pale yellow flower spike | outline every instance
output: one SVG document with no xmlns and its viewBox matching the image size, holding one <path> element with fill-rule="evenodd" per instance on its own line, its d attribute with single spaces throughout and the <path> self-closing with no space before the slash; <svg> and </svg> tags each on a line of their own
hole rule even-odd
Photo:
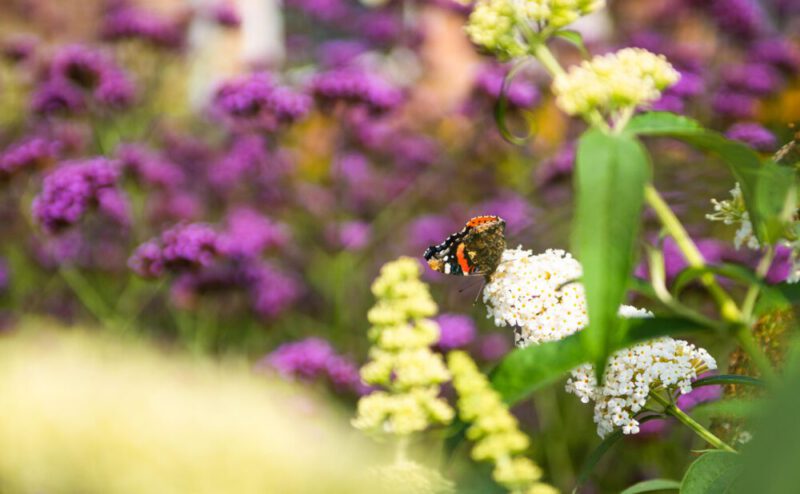
<svg viewBox="0 0 800 494">
<path fill-rule="evenodd" d="M 529 447 L 529 438 L 519 430 L 517 421 L 509 411 L 496 391 L 492 389 L 488 381 L 467 353 L 460 351 L 453 351 L 448 354 L 448 366 L 453 376 L 453 384 L 458 396 L 458 408 L 462 420 L 471 424 L 467 431 L 467 438 L 475 442 L 471 456 L 477 461 L 490 461 L 494 464 L 493 477 L 496 482 L 515 494 L 555 494 L 559 491 L 550 485 L 540 481 L 543 472 L 534 462 L 521 454 Z"/>
</svg>

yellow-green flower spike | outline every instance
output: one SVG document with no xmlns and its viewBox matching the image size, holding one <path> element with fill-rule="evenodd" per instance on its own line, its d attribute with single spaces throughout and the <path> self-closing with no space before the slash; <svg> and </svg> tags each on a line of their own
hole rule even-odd
<svg viewBox="0 0 800 494">
<path fill-rule="evenodd" d="M 471 455 L 477 461 L 490 461 L 494 464 L 493 477 L 495 481 L 513 493 L 526 494 L 548 494 L 559 492 L 553 487 L 540 481 L 543 472 L 531 459 L 521 455 L 529 446 L 529 438 L 519 430 L 517 421 L 507 408 L 496 391 L 492 389 L 488 381 L 467 353 L 460 351 L 453 351 L 448 354 L 448 366 L 453 376 L 453 384 L 458 396 L 458 406 L 460 418 L 471 424 L 467 432 L 467 437 L 475 443 Z"/>
</svg>

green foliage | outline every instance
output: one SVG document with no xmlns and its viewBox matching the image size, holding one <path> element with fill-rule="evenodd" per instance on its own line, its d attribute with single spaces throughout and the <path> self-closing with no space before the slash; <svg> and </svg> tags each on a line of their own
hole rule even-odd
<svg viewBox="0 0 800 494">
<path fill-rule="evenodd" d="M 590 55 L 586 47 L 582 36 L 580 32 L 572 30 L 559 30 L 553 34 L 554 37 L 562 39 L 574 46 L 578 49 L 581 54 L 582 58 L 589 58 Z"/>
<path fill-rule="evenodd" d="M 650 176 L 649 159 L 644 148 L 636 138 L 630 135 L 609 135 L 597 130 L 590 130 L 580 139 L 577 155 L 575 181 L 577 197 L 576 214 L 573 224 L 573 243 L 584 272 L 582 281 L 585 287 L 590 325 L 583 333 L 583 344 L 596 365 L 598 376 L 602 374 L 607 359 L 618 336 L 616 332 L 619 325 L 618 309 L 623 300 L 634 259 L 634 249 L 639 227 L 644 195 L 644 187 Z"/>
<path fill-rule="evenodd" d="M 678 490 L 681 485 L 678 481 L 667 479 L 653 479 L 640 482 L 622 491 L 621 494 L 637 494 L 660 491 L 667 491 Z"/>
<path fill-rule="evenodd" d="M 698 458 L 688 469 L 682 481 L 680 489 L 680 494 L 719 494 L 728 493 L 739 477 L 741 465 L 741 458 L 739 454 L 722 451 L 710 451 Z"/>
<path fill-rule="evenodd" d="M 763 285 L 764 281 L 757 277 L 753 271 L 743 266 L 732 264 L 725 263 L 718 265 L 708 265 L 701 267 L 689 267 L 681 271 L 675 278 L 672 284 L 672 295 L 677 298 L 686 287 L 691 283 L 698 280 L 708 273 L 721 276 L 730 279 L 742 282 L 748 285 Z"/>
<path fill-rule="evenodd" d="M 745 144 L 729 140 L 718 133 L 704 128 L 697 122 L 691 119 L 665 112 L 651 112 L 634 117 L 626 128 L 627 132 L 642 136 L 666 136 L 680 139 L 700 149 L 714 153 L 728 165 L 736 180 L 740 183 L 749 215 L 754 227 L 754 231 L 759 241 L 771 244 L 784 237 L 786 220 L 796 204 L 796 195 L 797 182 L 794 169 L 777 165 L 771 162 L 763 163 L 758 154 Z"/>
</svg>

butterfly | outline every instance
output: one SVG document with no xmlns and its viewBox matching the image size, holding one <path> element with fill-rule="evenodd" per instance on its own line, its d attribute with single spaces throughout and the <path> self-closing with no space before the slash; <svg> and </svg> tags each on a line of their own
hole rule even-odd
<svg viewBox="0 0 800 494">
<path fill-rule="evenodd" d="M 432 270 L 452 275 L 477 276 L 490 277 L 500 263 L 503 252 L 506 248 L 506 243 L 504 235 L 506 223 L 499 216 L 485 215 L 471 218 L 462 230 L 449 236 L 444 242 L 427 248 L 423 256 Z"/>
</svg>

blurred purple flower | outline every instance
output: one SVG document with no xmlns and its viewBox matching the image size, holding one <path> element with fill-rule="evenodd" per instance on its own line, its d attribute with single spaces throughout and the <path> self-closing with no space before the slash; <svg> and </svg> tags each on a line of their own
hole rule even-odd
<svg viewBox="0 0 800 494">
<path fill-rule="evenodd" d="M 408 227 L 408 233 L 406 237 L 409 241 L 411 248 L 421 253 L 427 246 L 438 244 L 463 225 L 459 226 L 449 218 L 441 215 L 426 215 L 418 218 L 410 223 Z"/>
<path fill-rule="evenodd" d="M 210 8 L 210 17 L 222 26 L 232 28 L 239 27 L 241 24 L 241 17 L 235 5 L 230 2 L 220 1 Z"/>
<path fill-rule="evenodd" d="M 675 113 L 683 113 L 685 109 L 685 102 L 683 97 L 665 92 L 660 98 L 651 105 L 651 109 L 655 111 L 665 111 Z"/>
<path fill-rule="evenodd" d="M 748 144 L 757 150 L 766 152 L 774 150 L 777 142 L 775 135 L 767 129 L 758 123 L 745 122 L 735 124 L 729 128 L 725 135 L 730 139 L 739 141 Z"/>
<path fill-rule="evenodd" d="M 688 264 L 682 253 L 675 242 L 670 236 L 663 239 L 662 247 L 664 262 L 666 279 L 667 283 L 671 283 L 679 273 L 688 267 Z M 719 241 L 714 239 L 701 238 L 694 241 L 704 259 L 709 265 L 714 265 L 724 261 L 728 256 L 730 250 L 726 245 Z M 647 263 L 643 261 L 636 269 L 634 274 L 639 277 L 645 279 L 649 277 L 649 269 Z"/>
<path fill-rule="evenodd" d="M 110 41 L 115 41 L 127 39 L 140 39 L 162 48 L 179 48 L 183 43 L 183 34 L 180 23 L 160 16 L 154 12 L 127 5 L 119 8 L 111 9 L 102 20 L 101 34 L 104 39 Z"/>
<path fill-rule="evenodd" d="M 256 178 L 262 171 L 266 171 L 270 162 L 270 158 L 263 137 L 256 135 L 245 135 L 236 137 L 227 153 L 213 164 L 209 171 L 209 179 L 212 184 L 223 189 L 231 188 L 242 182 Z"/>
<path fill-rule="evenodd" d="M 358 16 L 356 32 L 360 33 L 368 40 L 373 43 L 381 45 L 387 45 L 396 42 L 403 35 L 404 28 L 401 16 L 389 10 L 375 9 Z"/>
<path fill-rule="evenodd" d="M 8 264 L 4 258 L 0 258 L 0 292 L 4 291 L 8 288 L 9 284 L 10 276 L 10 270 Z"/>
<path fill-rule="evenodd" d="M 107 77 L 102 81 L 93 94 L 94 98 L 99 104 L 112 109 L 123 109 L 129 107 L 134 103 L 136 95 L 136 88 L 130 79 L 121 74 L 116 74 Z"/>
<path fill-rule="evenodd" d="M 311 83 L 311 91 L 317 100 L 324 105 L 329 105 L 339 102 L 366 108 L 375 113 L 385 112 L 397 106 L 402 100 L 402 92 L 380 77 L 360 69 L 349 68 L 347 69 L 336 69 L 316 75 Z"/>
<path fill-rule="evenodd" d="M 751 46 L 747 57 L 754 62 L 769 64 L 779 69 L 789 73 L 796 73 L 800 68 L 800 51 L 790 42 L 784 38 L 770 38 L 757 41 Z"/>
<path fill-rule="evenodd" d="M 119 175 L 117 165 L 105 158 L 92 158 L 87 160 L 65 162 L 44 178 L 42 190 L 32 203 L 32 211 L 35 219 L 50 233 L 56 233 L 78 222 L 90 208 L 96 207 L 102 212 L 121 224 L 128 224 L 128 210 L 127 203 L 117 186 Z"/>
<path fill-rule="evenodd" d="M 4 39 L 0 48 L 0 55 L 11 63 L 24 63 L 32 58 L 39 44 L 39 40 L 36 36 L 28 34 L 17 34 Z"/>
<path fill-rule="evenodd" d="M 185 176 L 181 168 L 165 158 L 159 153 L 142 144 L 131 143 L 120 145 L 116 151 L 116 156 L 121 168 L 142 183 L 170 190 L 175 189 L 184 182 Z"/>
<path fill-rule="evenodd" d="M 399 167 L 407 169 L 415 169 L 433 165 L 439 160 L 440 154 L 440 149 L 438 143 L 433 139 L 423 135 L 415 134 L 407 135 L 394 135 L 389 142 L 389 152 Z"/>
<path fill-rule="evenodd" d="M 343 0 L 287 0 L 286 5 L 302 11 L 312 19 L 324 22 L 333 22 L 346 19 L 350 10 L 348 4 Z"/>
<path fill-rule="evenodd" d="M 794 263 L 792 257 L 792 249 L 784 245 L 777 244 L 775 252 L 775 256 L 766 276 L 766 280 L 768 283 L 775 284 L 784 282 L 788 279 L 794 268 Z"/>
<path fill-rule="evenodd" d="M 482 67 L 476 79 L 475 86 L 478 92 L 487 96 L 494 102 L 500 97 L 504 80 L 509 70 L 507 67 L 489 64 Z M 518 75 L 511 83 L 507 89 L 506 96 L 509 108 L 529 108 L 537 104 L 540 99 L 540 94 L 536 85 L 522 78 Z"/>
<path fill-rule="evenodd" d="M 739 92 L 728 90 L 722 90 L 717 93 L 712 102 L 712 109 L 723 116 L 739 119 L 748 119 L 754 117 L 756 112 L 756 105 L 757 101 L 755 97 L 751 95 Z"/>
<path fill-rule="evenodd" d="M 759 4 L 756 0 L 712 0 L 711 5 L 711 13 L 715 18 L 720 27 L 733 37 L 740 37 L 751 38 L 763 32 L 766 24 L 764 14 Z"/>
<path fill-rule="evenodd" d="M 328 68 L 336 68 L 348 65 L 356 59 L 360 55 L 366 52 L 368 48 L 363 42 L 356 40 L 331 40 L 320 44 L 317 50 L 317 58 L 321 66 Z"/>
<path fill-rule="evenodd" d="M 757 95 L 768 95 L 777 91 L 783 82 L 779 73 L 769 65 L 764 63 L 747 63 L 745 64 L 739 64 L 726 67 L 723 73 L 723 79 L 728 86 L 734 90 L 741 91 Z"/>
<path fill-rule="evenodd" d="M 705 82 L 700 74 L 692 71 L 684 70 L 680 70 L 681 75 L 679 81 L 673 86 L 668 89 L 667 92 L 682 97 L 692 97 L 702 94 L 705 89 Z"/>
<path fill-rule="evenodd" d="M 476 356 L 481 360 L 489 362 L 496 361 L 500 359 L 508 353 L 512 348 L 510 337 L 510 332 L 493 332 L 480 337 L 476 351 Z"/>
<path fill-rule="evenodd" d="M 249 275 L 252 281 L 251 296 L 254 310 L 263 317 L 274 318 L 286 310 L 298 300 L 302 293 L 302 287 L 296 278 L 278 269 L 271 264 L 264 263 L 252 268 Z"/>
<path fill-rule="evenodd" d="M 272 370 L 287 378 L 296 378 L 307 381 L 312 381 L 322 378 L 328 378 L 337 389 L 347 389 L 362 394 L 368 390 L 361 380 L 357 367 L 351 361 L 336 353 L 331 344 L 320 338 L 313 337 L 290 343 L 285 343 L 263 358 L 255 365 L 258 370 Z"/>
<path fill-rule="evenodd" d="M 122 70 L 113 61 L 110 57 L 100 50 L 81 45 L 67 45 L 57 51 L 50 64 L 50 78 L 54 81 L 65 81 L 77 88 L 91 92 L 94 98 L 102 105 L 114 108 L 123 108 L 132 104 L 135 94 L 135 88 L 132 82 Z"/>
<path fill-rule="evenodd" d="M 481 203 L 478 209 L 473 210 L 473 215 L 476 216 L 488 214 L 499 216 L 506 221 L 507 229 L 510 234 L 516 234 L 533 224 L 535 211 L 528 201 L 518 194 L 511 192 L 505 192 L 500 195 L 500 197 Z"/>
<path fill-rule="evenodd" d="M 42 115 L 69 115 L 81 112 L 85 107 L 85 99 L 83 93 L 64 80 L 51 80 L 38 85 L 31 95 L 31 109 L 36 113 Z"/>
<path fill-rule="evenodd" d="M 50 165 L 57 157 L 62 148 L 61 143 L 57 141 L 36 136 L 30 136 L 11 144 L 0 155 L 0 181 L 7 180 L 20 171 L 27 169 L 32 169 L 36 170 L 43 169 Z"/>
<path fill-rule="evenodd" d="M 233 210 L 226 218 L 227 228 L 220 236 L 219 248 L 222 253 L 228 256 L 245 258 L 260 256 L 265 250 L 285 247 L 289 240 L 289 235 L 284 225 L 274 222 L 254 209 L 244 207 Z"/>
<path fill-rule="evenodd" d="M 336 247 L 348 250 L 355 251 L 361 250 L 368 245 L 371 239 L 371 229 L 370 224 L 362 221 L 349 221 L 333 225 L 325 232 L 329 243 Z"/>
<path fill-rule="evenodd" d="M 138 247 L 134 252 L 128 262 L 129 267 L 142 277 L 159 277 L 167 271 L 175 272 L 192 271 L 211 265 L 219 252 L 218 241 L 220 236 L 211 226 L 203 223 L 178 224 L 162 233 L 159 238 L 148 241 Z"/>
<path fill-rule="evenodd" d="M 543 162 L 536 170 L 536 180 L 539 186 L 546 186 L 558 181 L 563 178 L 571 176 L 574 167 L 576 156 L 576 147 L 574 141 L 566 144 L 549 159 Z"/>
<path fill-rule="evenodd" d="M 448 313 L 444 313 L 434 319 L 439 326 L 440 330 L 440 338 L 437 345 L 441 350 L 446 351 L 465 347 L 473 342 L 477 334 L 477 330 L 474 321 L 468 316 L 462 314 Z"/>
<path fill-rule="evenodd" d="M 257 73 L 228 80 L 220 85 L 214 95 L 212 103 L 212 111 L 236 130 L 263 130 L 274 131 L 281 125 L 293 122 L 303 117 L 310 110 L 310 99 L 305 95 L 277 85 L 269 75 L 264 73 Z"/>
</svg>

